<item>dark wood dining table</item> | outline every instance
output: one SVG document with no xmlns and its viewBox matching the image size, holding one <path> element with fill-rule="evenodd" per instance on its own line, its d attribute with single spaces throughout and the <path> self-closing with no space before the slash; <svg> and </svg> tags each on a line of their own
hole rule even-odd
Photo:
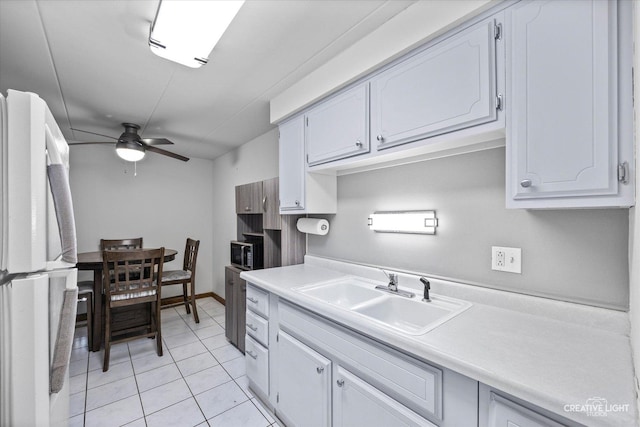
<svg viewBox="0 0 640 427">
<path fill-rule="evenodd" d="M 92 329 L 92 346 L 91 351 L 96 352 L 100 350 L 103 339 L 102 332 L 103 328 L 102 321 L 103 315 L 102 311 L 103 297 L 103 285 L 102 280 L 103 260 L 101 251 L 95 251 L 91 252 L 77 253 L 78 261 L 76 265 L 78 270 L 93 271 L 93 289 L 94 307 Z M 164 262 L 174 261 L 177 253 L 177 250 L 165 248 Z"/>
</svg>

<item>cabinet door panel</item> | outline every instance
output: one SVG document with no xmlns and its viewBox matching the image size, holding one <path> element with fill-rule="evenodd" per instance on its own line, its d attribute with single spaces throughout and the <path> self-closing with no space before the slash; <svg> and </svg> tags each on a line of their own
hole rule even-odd
<svg viewBox="0 0 640 427">
<path fill-rule="evenodd" d="M 488 427 L 562 427 L 563 425 L 531 410 L 501 397 L 491 392 L 489 407 Z"/>
<path fill-rule="evenodd" d="M 278 356 L 276 370 L 278 389 L 277 407 L 278 415 L 289 424 L 297 426 L 314 427 L 330 426 L 330 396 L 331 362 L 326 358 L 284 332 L 278 331 Z"/>
<path fill-rule="evenodd" d="M 368 152 L 369 148 L 368 132 L 369 128 L 368 113 L 368 85 L 362 85 L 353 88 L 313 108 L 306 116 L 306 138 L 308 161 L 309 166 Z"/>
<path fill-rule="evenodd" d="M 279 211 L 279 179 L 278 177 L 263 181 L 263 229 L 268 229 L 281 230 L 281 217 Z"/>
<path fill-rule="evenodd" d="M 235 273 L 234 290 L 234 308 L 236 317 L 237 341 L 237 346 L 240 351 L 245 352 L 246 315 L 246 281 L 240 278 L 239 273 Z"/>
<path fill-rule="evenodd" d="M 226 337 L 231 343 L 236 344 L 237 340 L 237 323 L 234 308 L 234 272 L 230 267 L 226 267 L 225 270 L 225 329 Z"/>
<path fill-rule="evenodd" d="M 304 192 L 305 186 L 304 131 L 304 116 L 299 116 L 279 126 L 280 137 L 279 144 L 279 166 L 280 210 L 299 210 L 304 208 L 305 204 L 305 196 Z"/>
<path fill-rule="evenodd" d="M 246 335 L 245 339 L 246 351 L 245 355 L 246 367 L 246 375 L 265 397 L 269 395 L 269 351 L 252 338 Z"/>
<path fill-rule="evenodd" d="M 262 213 L 262 181 L 236 186 L 236 214 L 257 214 Z"/>
<path fill-rule="evenodd" d="M 336 370 L 336 386 L 334 390 L 333 427 L 346 427 L 360 425 L 371 427 L 404 426 L 414 426 L 435 427 L 435 425 L 399 403 L 340 366 Z"/>
<path fill-rule="evenodd" d="M 371 82 L 371 142 L 377 144 L 378 150 L 467 127 L 495 120 L 497 116 L 495 100 L 496 95 L 494 21 L 488 20 L 445 40 L 374 77 Z"/>
<path fill-rule="evenodd" d="M 610 29 L 610 17 L 615 16 L 615 2 L 595 1 L 534 1 L 515 4 L 508 12 L 510 35 L 510 106 L 511 117 L 508 126 L 509 161 L 516 166 L 509 178 L 513 199 L 526 199 L 546 197 L 608 195 L 617 193 L 617 124 L 615 111 L 617 102 L 615 33 Z"/>
</svg>

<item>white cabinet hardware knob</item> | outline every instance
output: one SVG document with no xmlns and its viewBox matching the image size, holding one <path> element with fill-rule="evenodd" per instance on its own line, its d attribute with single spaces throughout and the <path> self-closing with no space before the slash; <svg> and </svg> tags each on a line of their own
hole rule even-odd
<svg viewBox="0 0 640 427">
<path fill-rule="evenodd" d="M 324 367 L 317 367 L 317 373 L 320 374 L 324 371 Z"/>
<path fill-rule="evenodd" d="M 532 183 L 532 181 L 528 179 L 525 179 L 520 182 L 521 187 L 526 188 L 531 187 Z"/>
<path fill-rule="evenodd" d="M 339 379 L 337 380 L 337 384 L 339 387 L 343 387 L 344 383 L 344 380 L 343 379 Z"/>
<path fill-rule="evenodd" d="M 360 148 L 361 146 L 362 148 L 362 142 L 359 140 L 357 140 L 355 145 Z"/>
<path fill-rule="evenodd" d="M 300 204 L 300 203 L 297 199 L 295 202 L 296 207 L 297 206 L 301 205 Z"/>
<path fill-rule="evenodd" d="M 380 142 L 382 142 L 384 139 L 385 138 L 381 135 L 377 135 L 376 139 Z"/>
</svg>

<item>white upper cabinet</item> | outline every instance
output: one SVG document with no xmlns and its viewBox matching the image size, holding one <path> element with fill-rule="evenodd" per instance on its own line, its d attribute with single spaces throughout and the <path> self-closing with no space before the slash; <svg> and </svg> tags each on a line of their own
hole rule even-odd
<svg viewBox="0 0 640 427">
<path fill-rule="evenodd" d="M 507 118 L 507 208 L 555 208 L 611 206 L 629 206 L 633 204 L 633 183 L 624 184 L 630 177 L 629 168 L 633 166 L 632 132 L 625 117 L 631 115 L 631 87 L 623 88 L 631 80 L 630 65 L 625 62 L 628 47 L 622 38 L 618 39 L 618 7 L 626 7 L 623 2 L 591 0 L 571 1 L 547 1 L 522 1 L 507 10 L 507 81 L 510 102 Z M 620 26 L 627 17 L 620 13 Z"/>
<path fill-rule="evenodd" d="M 497 110 L 495 41 L 496 27 L 493 19 L 487 19 L 403 61 L 371 79 L 371 140 L 378 150 L 496 120 Z"/>
<path fill-rule="evenodd" d="M 304 116 L 299 116 L 279 126 L 280 139 L 279 140 L 279 171 L 280 211 L 293 210 L 299 210 L 304 209 L 305 193 L 304 126 Z"/>
<path fill-rule="evenodd" d="M 306 115 L 306 129 L 307 161 L 309 166 L 369 152 L 368 84 L 363 84 L 350 89 L 312 108 Z"/>
<path fill-rule="evenodd" d="M 279 182 L 280 214 L 326 214 L 337 213 L 337 178 L 335 174 L 310 173 L 306 171 L 305 156 L 305 115 L 299 115 L 284 123 L 279 126 L 280 137 L 279 142 Z"/>
</svg>

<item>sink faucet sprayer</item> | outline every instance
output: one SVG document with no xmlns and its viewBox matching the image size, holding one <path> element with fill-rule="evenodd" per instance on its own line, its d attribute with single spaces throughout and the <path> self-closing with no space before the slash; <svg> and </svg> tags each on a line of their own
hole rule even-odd
<svg viewBox="0 0 640 427">
<path fill-rule="evenodd" d="M 424 286 L 424 293 L 422 301 L 427 302 L 431 302 L 429 295 L 430 286 L 430 282 L 424 277 L 420 277 L 420 281 Z"/>
</svg>

